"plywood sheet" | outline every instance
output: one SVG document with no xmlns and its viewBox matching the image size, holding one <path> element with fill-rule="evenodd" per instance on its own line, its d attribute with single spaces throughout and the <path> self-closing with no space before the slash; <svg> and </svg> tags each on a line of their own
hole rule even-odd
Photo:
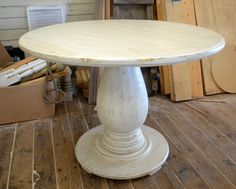
<svg viewBox="0 0 236 189">
<path fill-rule="evenodd" d="M 236 45 L 236 29 L 235 25 L 236 21 L 236 1 L 234 0 L 223 0 L 225 1 L 219 0 L 194 0 L 197 23 L 200 26 L 206 27 L 213 30 L 218 32 L 224 36 L 226 41 L 227 45 Z M 212 56 L 211 58 L 205 59 L 202 62 L 202 70 L 204 82 L 204 88 L 206 95 L 221 93 L 223 92 L 217 85 L 214 80 L 211 74 L 211 65 L 213 60 Z"/>
<path fill-rule="evenodd" d="M 227 92 L 232 93 L 236 93 L 236 51 L 236 47 L 232 45 L 228 45 L 222 52 L 218 54 L 213 58 L 212 67 L 212 75 L 215 81 L 220 88 Z"/>
</svg>

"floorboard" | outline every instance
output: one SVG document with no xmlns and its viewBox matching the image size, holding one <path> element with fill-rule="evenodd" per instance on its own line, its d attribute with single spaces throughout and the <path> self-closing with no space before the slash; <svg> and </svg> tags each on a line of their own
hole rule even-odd
<svg viewBox="0 0 236 189">
<path fill-rule="evenodd" d="M 236 189 L 236 95 L 224 94 L 206 97 L 203 99 L 177 103 L 172 103 L 168 98 L 159 96 L 150 98 L 149 113 L 145 123 L 163 134 L 167 139 L 170 149 L 170 154 L 167 161 L 158 172 L 151 176 L 147 176 L 142 178 L 123 181 L 118 181 L 101 178 L 97 176 L 89 174 L 81 168 L 76 159 L 74 153 L 74 148 L 77 141 L 86 131 L 100 124 L 99 120 L 93 105 L 88 105 L 85 99 L 81 97 L 71 102 L 56 105 L 56 117 L 5 125 L 0 125 L 0 189 L 7 189 L 109 189 L 217 189 Z"/>
<path fill-rule="evenodd" d="M 17 124 L 9 124 L 11 125 L 7 125 L 7 126 L 0 129 L 0 188 L 7 188 L 9 183 L 9 178 L 12 160 L 13 151 L 14 147 L 16 130 Z"/>
<path fill-rule="evenodd" d="M 17 124 L 17 126 L 15 142 L 13 154 L 12 163 L 10 173 L 9 184 L 9 188 L 31 188 L 32 186 L 32 172 L 33 168 L 32 165 L 33 139 L 33 129 L 34 121 L 28 121 L 30 122 L 26 122 Z"/>
<path fill-rule="evenodd" d="M 58 186 L 60 186 L 60 189 L 83 189 L 83 186 L 81 178 L 80 171 L 77 170 L 79 166 L 76 160 L 74 153 L 74 144 L 72 136 L 70 130 L 69 126 L 66 112 L 64 104 L 59 104 L 57 107 L 56 112 L 56 116 L 52 119 L 52 123 L 53 125 L 52 130 L 54 141 L 55 160 L 56 168 L 56 173 L 58 181 Z"/>
<path fill-rule="evenodd" d="M 206 135 L 208 136 L 211 141 L 215 144 L 218 149 L 219 149 L 229 158 L 235 163 L 236 161 L 235 144 L 225 135 L 219 130 L 206 118 L 197 113 L 186 105 L 185 103 L 177 104 L 176 103 L 176 107 L 177 107 L 179 111 L 181 111 L 184 116 L 188 118 L 192 123 Z"/>
<path fill-rule="evenodd" d="M 190 163 L 187 159 L 186 161 L 184 153 L 182 155 L 181 151 L 177 145 L 168 137 L 172 135 L 167 135 L 163 129 L 161 127 L 162 123 L 160 120 L 160 124 L 157 124 L 155 117 L 152 116 L 152 110 L 150 110 L 150 115 L 147 120 L 148 122 L 147 124 L 155 128 L 161 133 L 164 135 L 167 140 L 169 145 L 170 151 L 170 153 L 167 161 L 168 165 L 168 168 L 171 169 L 178 179 L 177 182 L 179 181 L 184 188 L 199 189 L 204 188 L 209 189 L 208 185 L 206 183 L 203 179 L 192 166 L 190 160 Z M 177 135 L 178 137 L 178 133 L 174 133 Z"/>
<path fill-rule="evenodd" d="M 152 175 L 153 179 L 157 182 L 157 186 L 158 185 L 160 189 L 174 189 L 174 185 L 177 186 L 175 185 L 177 184 L 172 184 L 168 176 L 164 170 L 162 169 L 166 166 L 165 163 L 161 170 L 156 173 L 157 174 Z"/>
<path fill-rule="evenodd" d="M 166 100 L 162 101 L 164 102 L 158 104 L 162 111 L 164 110 L 165 114 L 167 114 L 171 120 L 173 120 L 184 135 L 190 138 L 193 144 L 195 144 L 197 147 L 218 169 L 222 171 L 223 175 L 224 176 L 228 178 L 229 178 L 230 182 L 236 185 L 236 166 L 233 161 L 229 158 L 218 148 L 216 148 L 216 144 L 206 135 L 204 131 L 200 130 L 196 125 L 196 124 L 192 122 L 190 118 L 186 116 L 176 108 L 176 105 Z"/>
<path fill-rule="evenodd" d="M 163 132 L 164 136 L 168 139 L 169 137 L 169 143 L 172 142 L 178 149 L 186 159 L 193 167 L 202 177 L 209 186 L 215 189 L 220 189 L 224 188 L 231 189 L 235 188 L 227 177 L 223 174 L 221 170 L 219 170 L 205 154 L 198 147 L 192 140 L 192 137 L 185 134 L 181 128 L 181 125 L 177 124 L 165 108 L 165 106 L 161 106 L 160 107 L 161 103 L 157 103 L 157 99 L 150 99 L 151 103 L 156 105 L 150 108 L 150 114 L 156 122 L 159 127 Z M 158 101 L 164 100 L 161 97 Z M 181 116 L 177 117 L 182 120 Z M 191 129 L 186 128 L 190 131 Z"/>
<path fill-rule="evenodd" d="M 82 134 L 88 130 L 89 129 L 88 124 L 86 121 L 85 115 L 82 109 L 82 106 L 80 101 L 77 101 L 73 103 L 70 103 L 66 106 L 68 111 L 68 115 L 71 129 L 74 134 L 74 141 L 76 142 Z M 108 185 L 107 184 L 106 179 L 93 175 L 91 175 L 89 174 L 80 167 L 80 171 L 82 179 L 84 189 L 108 189 Z"/>
<path fill-rule="evenodd" d="M 34 189 L 56 189 L 57 187 L 57 183 L 55 171 L 54 156 L 53 148 L 52 143 L 51 123 L 51 119 L 44 119 L 46 120 L 41 120 L 37 121 L 34 125 L 34 156 L 33 154 L 34 159 L 33 160 L 34 164 L 33 175 L 33 179 Z"/>
</svg>

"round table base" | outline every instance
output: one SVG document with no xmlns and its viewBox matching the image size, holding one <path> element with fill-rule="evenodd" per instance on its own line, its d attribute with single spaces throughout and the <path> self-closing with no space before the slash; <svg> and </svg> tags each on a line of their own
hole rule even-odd
<svg viewBox="0 0 236 189">
<path fill-rule="evenodd" d="M 103 177 L 113 179 L 129 179 L 141 177 L 147 175 L 151 175 L 158 171 L 167 158 L 169 153 L 169 149 L 168 144 L 165 138 L 157 131 L 147 126 L 143 126 L 142 129 L 144 135 L 148 137 L 151 143 L 151 147 L 148 152 L 143 156 L 137 159 L 133 160 L 127 159 L 120 160 L 112 158 L 105 158 L 104 156 L 100 156 L 96 151 L 94 147 L 96 137 L 101 134 L 104 130 L 104 126 L 100 126 L 92 129 L 85 133 L 79 140 L 76 145 L 75 151 L 77 159 L 83 168 L 85 170 L 89 173 L 97 175 Z"/>
</svg>

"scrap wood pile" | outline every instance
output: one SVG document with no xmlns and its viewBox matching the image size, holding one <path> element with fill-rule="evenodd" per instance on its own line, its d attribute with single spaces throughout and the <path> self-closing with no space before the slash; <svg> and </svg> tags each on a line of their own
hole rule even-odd
<svg viewBox="0 0 236 189">
<path fill-rule="evenodd" d="M 40 80 L 45 80 L 45 82 L 50 82 L 54 85 L 45 85 L 45 92 L 46 98 L 49 102 L 54 103 L 58 101 L 67 100 L 65 101 L 71 101 L 72 99 L 71 73 L 70 68 L 61 64 L 52 63 L 48 63 L 44 60 L 36 58 L 31 56 L 23 60 L 13 64 L 6 63 L 7 66 L 1 65 L 2 69 L 0 71 L 0 87 L 8 87 L 16 85 L 22 85 L 31 83 L 36 82 Z M 61 96 L 55 96 L 56 92 L 61 91 L 59 95 Z"/>
</svg>

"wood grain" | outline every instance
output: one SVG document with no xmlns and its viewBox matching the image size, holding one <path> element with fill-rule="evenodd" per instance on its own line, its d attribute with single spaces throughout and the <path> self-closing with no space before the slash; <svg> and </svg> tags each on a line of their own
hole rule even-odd
<svg viewBox="0 0 236 189">
<path fill-rule="evenodd" d="M 170 156 L 160 171 L 150 177 L 132 181 L 123 181 L 105 180 L 89 174 L 83 171 L 75 160 L 74 151 L 74 142 L 89 128 L 95 127 L 99 122 L 94 107 L 89 105 L 81 98 L 71 103 L 57 105 L 55 118 L 37 120 L 32 128 L 34 121 L 19 123 L 15 124 L 1 125 L 0 130 L 0 188 L 28 188 L 32 188 L 31 173 L 32 171 L 34 180 L 39 179 L 38 172 L 32 170 L 32 165 L 36 163 L 40 170 L 49 170 L 45 167 L 51 167 L 56 166 L 54 177 L 57 181 L 49 187 L 54 189 L 57 182 L 57 189 L 69 188 L 74 189 L 96 188 L 109 189 L 144 189 L 149 187 L 155 189 L 187 189 L 204 188 L 209 189 L 235 188 L 234 184 L 229 187 L 230 172 L 235 165 L 235 152 L 236 148 L 231 136 L 223 132 L 225 130 L 233 135 L 231 126 L 235 123 L 236 103 L 236 95 L 222 94 L 204 98 L 202 100 L 187 102 L 187 103 L 205 113 L 207 117 L 195 111 L 184 103 L 169 103 L 167 98 L 159 97 L 151 97 L 149 115 L 145 123 L 160 131 L 167 139 L 171 150 Z M 213 148 L 207 153 L 202 144 L 197 141 L 194 133 L 199 133 L 194 126 L 201 130 L 201 134 L 198 141 L 202 141 L 207 150 L 209 145 Z M 227 160 L 220 165 L 217 162 L 222 156 L 218 157 L 217 150 L 224 152 L 224 156 L 232 160 Z M 46 156 L 50 157 L 55 153 L 55 159 L 51 158 L 46 161 L 41 160 L 34 163 L 36 156 L 41 158 Z M 51 178 L 41 174 L 41 183 L 49 183 Z M 50 143 L 49 139 L 50 131 L 53 142 Z M 223 168 L 229 162 L 229 170 Z M 51 129 L 49 128 L 48 121 L 52 121 Z M 30 150 L 30 148 L 36 147 L 42 146 L 38 149 Z M 19 174 L 19 170 L 23 165 L 24 167 Z M 186 126 L 190 130 L 195 132 L 187 131 Z M 214 160 L 208 157 L 213 157 L 218 160 Z M 205 145 L 208 138 L 209 144 Z M 231 177 L 236 174 L 231 172 Z M 216 166 L 211 166 L 213 162 Z"/>
<path fill-rule="evenodd" d="M 177 127 L 176 128 L 177 125 L 169 116 L 164 113 L 166 110 L 162 109 L 165 108 L 158 103 L 159 107 L 163 108 L 158 111 L 159 115 L 159 117 L 157 113 L 151 113 L 151 114 L 160 126 L 161 129 L 166 133 L 164 136 L 168 135 L 178 148 L 184 156 L 198 172 L 204 179 L 205 182 L 211 187 L 215 188 L 219 188 L 219 189 L 226 186 L 227 184 L 227 188 L 234 188 L 234 186 L 230 180 L 218 169 L 216 169 L 214 164 L 210 161 L 208 159 L 199 149 L 193 141 L 187 136 L 183 134 L 183 131 Z M 217 182 L 217 180 L 220 180 L 221 182 Z"/>
<path fill-rule="evenodd" d="M 203 97 L 203 90 L 200 63 L 199 61 L 193 61 L 186 64 L 174 65 L 169 67 L 170 87 L 171 99 L 174 101 L 179 101 L 186 100 Z M 195 12 L 194 7 L 193 0 L 186 1 L 186 0 L 183 1 L 173 2 L 173 4 L 171 0 L 166 0 L 168 1 L 164 1 L 165 13 L 164 19 L 170 21 L 185 23 L 193 25 L 196 25 L 195 16 Z M 165 72 L 163 77 L 168 81 L 168 76 Z M 168 69 L 167 67 L 163 69 Z"/>
<path fill-rule="evenodd" d="M 219 130 L 209 121 L 209 119 L 204 116 L 200 116 L 202 115 L 197 113 L 189 107 L 184 104 L 177 104 L 177 108 L 187 117 L 200 129 L 207 135 L 222 152 L 233 161 L 236 162 L 236 154 L 234 153 L 235 149 L 235 144 Z"/>
<path fill-rule="evenodd" d="M 236 46 L 232 45 L 227 45 L 219 55 L 218 53 L 215 57 L 214 55 L 213 61 L 211 67 L 211 72 L 214 80 L 220 88 L 226 92 L 231 93 L 236 93 L 236 83 L 235 79 L 236 63 Z"/>
<path fill-rule="evenodd" d="M 176 176 L 180 181 L 183 186 L 184 187 L 193 189 L 194 188 L 198 189 L 205 188 L 209 188 L 209 187 L 196 171 L 197 170 L 194 170 L 192 166 L 185 158 L 181 153 L 178 148 L 174 145 L 172 141 L 167 138 L 170 149 L 170 154 L 167 161 L 168 167 L 171 168 Z M 147 120 L 149 125 L 156 129 L 161 130 L 159 129 L 160 127 L 155 121 L 151 114 L 150 115 Z M 163 135 L 166 133 L 162 132 Z"/>
<path fill-rule="evenodd" d="M 7 188 L 9 183 L 9 178 L 10 172 L 9 172 L 11 168 L 13 148 L 15 143 L 16 126 L 16 124 L 10 124 L 5 127 L 1 128 L 0 127 L 1 132 L 0 133 L 0 141 L 1 139 L 0 148 L 0 188 Z"/>
<path fill-rule="evenodd" d="M 232 121 L 234 120 L 227 118 L 229 117 L 222 116 L 222 113 L 216 110 L 214 106 L 210 103 L 206 105 L 206 103 L 196 102 L 192 102 L 188 104 L 190 104 L 194 107 L 198 109 L 200 109 L 207 115 L 207 119 L 212 123 L 214 127 L 223 133 L 232 143 L 236 144 L 236 136 L 235 121 Z"/>
<path fill-rule="evenodd" d="M 154 189 L 160 189 L 159 187 L 153 178 L 149 176 L 145 177 L 139 178 L 138 179 L 134 179 L 133 178 L 132 183 L 135 189 L 141 189 L 145 188 Z"/>
<path fill-rule="evenodd" d="M 33 180 L 34 188 L 37 189 L 56 189 L 57 187 L 57 182 L 55 172 L 54 156 L 52 142 L 51 124 L 51 120 L 49 119 L 45 119 L 47 120 L 39 121 L 35 122 L 34 127 L 34 159 Z"/>
<path fill-rule="evenodd" d="M 169 70 L 169 66 L 160 66 L 159 68 L 160 76 L 160 80 L 161 94 L 162 94 L 166 95 L 171 93 L 170 88 L 171 83 L 170 82 Z M 156 6 L 157 20 L 159 20 L 163 21 L 167 19 L 166 10 L 165 1 L 163 0 L 156 0 Z"/>
<path fill-rule="evenodd" d="M 121 180 L 123 181 L 115 180 L 107 179 L 107 183 L 109 187 L 109 189 L 122 189 L 120 188 L 125 189 L 134 189 L 134 188 L 130 180 Z"/>
<path fill-rule="evenodd" d="M 157 185 L 158 185 L 160 189 L 172 189 L 176 188 L 174 186 L 169 179 L 168 175 L 164 172 L 164 168 L 162 169 L 152 176 L 157 183 Z M 162 166 L 164 167 L 167 165 L 165 164 Z"/>
<path fill-rule="evenodd" d="M 15 142 L 13 159 L 12 160 L 12 164 L 10 172 L 9 184 L 9 188 L 31 188 L 32 186 L 32 180 L 33 164 L 32 160 L 33 148 L 33 129 L 34 121 L 28 121 L 30 122 L 25 122 L 17 124 L 17 129 Z"/>
<path fill-rule="evenodd" d="M 166 22 L 141 20 L 101 20 L 99 21 L 90 21 L 67 23 L 41 28 L 30 32 L 21 37 L 19 43 L 22 49 L 38 57 L 48 60 L 52 60 L 59 63 L 89 66 L 145 66 L 169 64 L 177 63 L 212 55 L 220 50 L 224 47 L 224 39 L 216 33 L 199 27 L 182 24 Z M 133 35 L 126 35 L 131 32 Z M 112 31 L 116 31 L 115 36 Z M 60 32 L 55 31 L 60 30 Z M 65 34 L 70 33 L 70 35 Z"/>
<path fill-rule="evenodd" d="M 77 140 L 78 140 L 81 135 L 88 130 L 88 125 L 85 119 L 84 113 L 82 111 L 82 107 L 79 101 L 76 102 L 78 103 L 68 103 L 66 107 L 67 107 L 68 115 L 70 126 L 72 128 L 70 128 L 73 133 L 74 144 Z M 80 167 L 80 172 L 83 184 L 83 187 L 87 189 L 108 189 L 108 186 L 106 180 L 103 178 L 88 174 L 88 173 L 81 168 Z M 79 113 L 78 111 L 79 109 Z"/>
<path fill-rule="evenodd" d="M 228 45 L 236 45 L 235 34 L 236 31 L 233 22 L 234 24 L 236 20 L 235 9 L 236 5 L 234 0 L 220 1 L 222 0 L 211 0 L 207 1 L 203 0 L 194 0 L 195 6 L 197 23 L 199 26 L 203 26 L 211 29 L 220 33 L 225 37 L 226 43 Z M 205 93 L 208 95 L 220 93 L 224 92 L 217 86 L 217 85 L 212 77 L 211 72 L 211 65 L 213 60 L 214 59 L 210 58 L 202 61 L 202 65 L 204 84 Z"/>
<path fill-rule="evenodd" d="M 172 120 L 179 126 L 178 128 L 182 130 L 185 135 L 189 137 L 208 158 L 214 163 L 216 167 L 218 167 L 229 180 L 235 185 L 236 185 L 236 181 L 235 183 L 236 177 L 235 173 L 236 171 L 236 166 L 232 160 L 228 157 L 220 150 L 218 148 L 214 148 L 215 144 L 210 140 L 209 139 L 207 135 L 199 129 L 198 128 L 189 118 L 184 116 L 174 105 L 173 107 L 173 104 L 167 101 L 161 105 L 164 105 L 160 107 L 166 110 L 165 111 L 167 115 Z M 200 137 L 201 135 L 201 141 L 200 139 L 199 141 Z"/>
<path fill-rule="evenodd" d="M 216 20 L 216 16 L 217 14 L 214 9 L 214 2 L 211 0 L 210 1 L 198 0 L 199 1 L 194 1 L 195 5 L 196 19 L 198 25 L 212 29 L 212 30 L 216 30 L 217 26 Z M 205 94 L 209 95 L 211 94 L 215 94 L 223 92 L 216 84 L 213 79 L 211 75 L 211 69 L 212 57 L 205 59 L 202 60 L 202 66 L 203 80 L 204 90 Z M 206 10 L 207 8 L 207 12 Z"/>
<path fill-rule="evenodd" d="M 169 167 L 168 163 L 166 163 L 163 167 L 163 171 L 165 172 L 173 186 L 174 186 L 175 189 L 183 189 L 185 188 L 179 179 L 175 174 L 173 170 Z"/>
<path fill-rule="evenodd" d="M 67 117 L 67 112 L 66 112 L 64 104 L 59 104 L 57 107 L 56 116 L 52 120 L 52 126 L 53 124 L 52 132 L 54 140 L 55 161 L 56 167 L 56 173 L 58 181 L 58 187 L 62 189 L 64 188 L 77 189 L 83 189 L 83 184 L 81 179 L 81 175 L 79 169 L 80 169 L 76 159 L 75 160 L 74 151 L 74 143 L 69 125 L 69 123 Z"/>
</svg>

